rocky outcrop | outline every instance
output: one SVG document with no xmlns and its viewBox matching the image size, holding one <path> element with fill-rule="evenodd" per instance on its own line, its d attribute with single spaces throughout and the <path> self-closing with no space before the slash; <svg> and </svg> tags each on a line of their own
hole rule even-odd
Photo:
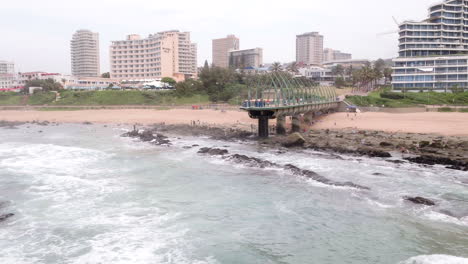
<svg viewBox="0 0 468 264">
<path fill-rule="evenodd" d="M 306 140 L 304 138 L 301 134 L 296 132 L 288 136 L 282 144 L 283 146 L 288 148 L 295 147 L 301 147 L 305 144 Z"/>
<path fill-rule="evenodd" d="M 200 154 L 207 154 L 213 156 L 221 156 L 225 155 L 229 153 L 228 150 L 224 149 L 212 148 L 208 148 L 204 147 L 206 148 L 202 148 L 197 152 Z"/>
<path fill-rule="evenodd" d="M 421 155 L 423 156 L 406 158 L 404 159 L 415 163 L 429 165 L 446 165 L 447 167 L 448 168 L 457 170 L 468 171 L 468 162 L 464 162 L 466 161 L 452 159 L 448 157 L 435 156 L 427 155 Z"/>
<path fill-rule="evenodd" d="M 382 150 L 371 148 L 359 148 L 357 151 L 359 154 L 371 157 L 388 158 L 392 157 L 392 155 L 388 152 Z"/>
<path fill-rule="evenodd" d="M 409 201 L 415 204 L 425 205 L 428 206 L 433 206 L 437 204 L 433 201 L 429 199 L 422 197 L 414 197 L 406 196 L 405 195 L 404 200 Z"/>
<path fill-rule="evenodd" d="M 0 222 L 3 222 L 10 218 L 14 216 L 14 214 L 12 213 L 7 213 L 9 214 L 4 214 L 0 215 Z"/>
<path fill-rule="evenodd" d="M 122 137 L 126 137 L 137 138 L 144 142 L 151 142 L 152 144 L 159 145 L 171 145 L 171 143 L 167 138 L 167 137 L 161 134 L 158 134 L 154 135 L 152 131 L 148 130 L 142 131 L 137 130 L 133 130 L 129 132 L 122 135 Z"/>
<path fill-rule="evenodd" d="M 273 167 L 271 168 L 280 167 L 280 165 L 273 163 L 269 161 L 262 160 L 257 158 L 251 157 L 246 156 L 246 155 L 235 154 L 230 156 L 227 159 L 236 163 L 238 163 L 252 167 L 262 168 Z"/>
<path fill-rule="evenodd" d="M 328 185 L 340 187 L 350 187 L 358 189 L 366 190 L 370 190 L 370 188 L 365 186 L 358 185 L 351 182 L 338 182 L 331 180 L 312 171 L 308 170 L 303 170 L 293 165 L 289 164 L 288 164 L 284 167 L 294 173 L 296 175 L 306 177 L 318 182 Z"/>
</svg>

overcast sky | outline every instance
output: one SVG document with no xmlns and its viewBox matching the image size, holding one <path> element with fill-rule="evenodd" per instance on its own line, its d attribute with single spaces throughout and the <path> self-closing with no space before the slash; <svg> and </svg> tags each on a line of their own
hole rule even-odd
<svg viewBox="0 0 468 264">
<path fill-rule="evenodd" d="M 211 61 L 211 40 L 233 33 L 240 38 L 241 49 L 260 47 L 264 48 L 264 63 L 277 61 L 286 62 L 295 61 L 295 35 L 316 30 L 326 37 L 324 46 L 352 53 L 354 58 L 391 58 L 397 56 L 397 33 L 380 36 L 376 34 L 398 30 L 392 16 L 399 21 L 424 19 L 433 0 L 354 0 L 239 0 L 235 1 L 211 0 L 83 0 L 76 1 L 60 0 L 3 0 L 0 9 L 0 60 L 8 60 L 16 62 L 16 71 L 34 71 L 39 70 L 53 72 L 70 73 L 70 38 L 77 29 L 89 29 L 100 34 L 101 58 L 101 73 L 109 70 L 108 48 L 111 40 L 123 40 L 127 34 L 137 33 L 144 36 L 161 31 L 175 29 L 191 32 L 192 41 L 198 43 L 198 62 L 201 66 L 205 60 Z"/>
</svg>

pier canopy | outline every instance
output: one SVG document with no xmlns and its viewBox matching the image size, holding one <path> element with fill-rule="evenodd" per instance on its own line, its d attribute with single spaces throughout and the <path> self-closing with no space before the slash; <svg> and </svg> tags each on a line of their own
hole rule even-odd
<svg viewBox="0 0 468 264">
<path fill-rule="evenodd" d="M 293 107 L 331 103 L 338 102 L 335 87 L 330 87 L 320 86 L 305 77 L 295 77 L 288 73 L 284 72 L 276 72 L 272 73 L 252 76 L 246 81 L 249 89 L 247 97 L 242 103 L 242 109 L 249 111 L 249 110 L 289 108 Z"/>
</svg>

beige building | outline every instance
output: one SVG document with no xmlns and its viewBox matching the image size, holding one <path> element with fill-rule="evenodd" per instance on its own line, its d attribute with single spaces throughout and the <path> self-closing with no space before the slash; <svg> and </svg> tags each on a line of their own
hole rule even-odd
<svg viewBox="0 0 468 264">
<path fill-rule="evenodd" d="M 352 59 L 352 55 L 348 53 L 344 53 L 338 50 L 330 49 L 331 48 L 326 48 L 325 50 L 324 48 L 323 63 L 335 61 L 351 60 Z"/>
<path fill-rule="evenodd" d="M 254 48 L 256 49 L 251 49 L 231 51 L 229 53 L 229 67 L 236 69 L 257 68 L 259 68 L 263 63 L 263 49 L 261 48 Z"/>
<path fill-rule="evenodd" d="M 98 77 L 100 74 L 100 62 L 99 39 L 99 34 L 92 32 L 88 30 L 78 30 L 73 36 L 71 42 L 71 59 L 72 73 L 74 76 L 85 77 Z"/>
<path fill-rule="evenodd" d="M 229 35 L 225 38 L 215 39 L 212 42 L 212 62 L 213 66 L 225 68 L 229 68 L 229 53 L 230 51 L 239 50 L 240 46 L 240 43 L 238 38 L 234 35 Z"/>
<path fill-rule="evenodd" d="M 300 64 L 311 65 L 321 65 L 323 62 L 323 45 L 324 37 L 317 32 L 306 33 L 301 35 L 297 35 L 296 42 L 296 62 Z"/>
<path fill-rule="evenodd" d="M 113 41 L 110 50 L 110 64 L 111 68 L 110 72 L 111 78 L 122 80 L 152 80 L 167 77 L 171 77 L 179 81 L 189 78 L 193 78 L 197 76 L 197 45 L 191 42 L 189 32 L 169 31 L 150 35 L 146 38 L 142 38 L 138 35 L 129 35 L 126 40 L 117 41 Z"/>
</svg>

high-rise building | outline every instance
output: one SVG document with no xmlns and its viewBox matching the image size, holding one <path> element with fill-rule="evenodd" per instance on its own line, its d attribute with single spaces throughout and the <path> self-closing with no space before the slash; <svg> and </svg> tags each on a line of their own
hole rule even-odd
<svg viewBox="0 0 468 264">
<path fill-rule="evenodd" d="M 338 50 L 331 49 L 329 48 L 325 48 L 323 52 L 323 63 L 335 61 L 351 60 L 352 59 L 352 55 L 348 53 L 344 53 Z"/>
<path fill-rule="evenodd" d="M 4 61 L 0 61 L 0 74 L 14 74 L 15 70 L 14 69 L 14 63 L 12 62 Z"/>
<path fill-rule="evenodd" d="M 188 78 L 196 77 L 197 73 L 197 45 L 191 42 L 189 32 L 181 32 L 173 30 L 150 35 L 146 38 L 142 38 L 138 35 L 129 35 L 126 40 L 113 41 L 110 50 L 110 61 L 111 69 L 110 74 L 112 78 L 123 80 L 157 79 L 165 77 L 171 77 L 179 81 Z"/>
<path fill-rule="evenodd" d="M 311 65 L 321 65 L 323 62 L 323 45 L 324 37 L 317 32 L 306 33 L 301 35 L 297 35 L 296 42 L 296 62 L 300 64 Z"/>
<path fill-rule="evenodd" d="M 72 74 L 76 76 L 83 77 L 96 77 L 100 75 L 100 63 L 99 40 L 99 34 L 92 32 L 88 30 L 78 30 L 73 36 L 71 42 L 71 65 Z"/>
<path fill-rule="evenodd" d="M 240 45 L 239 40 L 235 35 L 229 35 L 225 38 L 215 39 L 212 42 L 212 54 L 213 66 L 225 68 L 229 68 L 229 52 L 231 51 L 238 50 L 240 49 Z"/>
<path fill-rule="evenodd" d="M 430 90 L 449 91 L 454 88 L 459 88 L 468 89 L 468 17 L 466 14 L 468 11 L 468 1 L 456 0 L 447 0 L 433 5 L 429 9 L 429 18 L 420 22 L 412 21 L 405 21 L 399 27 L 399 57 L 393 60 L 394 64 L 394 71 L 392 83 L 394 91 L 420 91 Z"/>
<path fill-rule="evenodd" d="M 263 49 L 261 48 L 253 48 L 255 49 L 238 50 L 229 52 L 229 67 L 236 69 L 257 68 L 259 68 L 263 63 Z"/>
</svg>

